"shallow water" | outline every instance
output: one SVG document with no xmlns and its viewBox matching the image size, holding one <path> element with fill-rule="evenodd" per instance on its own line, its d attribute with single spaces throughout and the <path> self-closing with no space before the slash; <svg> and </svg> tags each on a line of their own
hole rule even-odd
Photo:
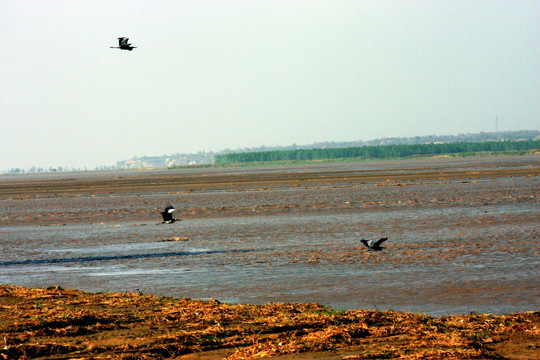
<svg viewBox="0 0 540 360">
<path fill-rule="evenodd" d="M 116 224 L 1 227 L 0 283 L 37 287 L 58 285 L 91 291 L 137 291 L 159 295 L 207 299 L 214 298 L 227 302 L 255 303 L 276 302 L 319 302 L 338 309 L 371 308 L 413 311 L 436 315 L 475 312 L 505 313 L 538 309 L 540 296 L 537 286 L 540 266 L 538 231 L 535 221 L 538 211 L 537 203 L 491 206 L 488 212 L 481 208 L 464 207 L 411 209 L 407 208 L 380 209 L 376 211 L 286 214 L 254 216 L 235 216 L 201 219 L 187 219 L 179 223 L 167 225 L 139 222 Z M 373 238 L 390 234 L 382 252 L 367 252 L 359 241 L 360 237 Z M 173 237 L 185 237 L 187 241 L 163 241 Z M 521 218 L 516 225 L 506 219 Z"/>
</svg>

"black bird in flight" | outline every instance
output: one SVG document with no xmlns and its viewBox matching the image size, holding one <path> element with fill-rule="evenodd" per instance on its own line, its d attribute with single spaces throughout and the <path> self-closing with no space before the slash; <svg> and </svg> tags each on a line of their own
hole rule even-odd
<svg viewBox="0 0 540 360">
<path fill-rule="evenodd" d="M 359 240 L 369 249 L 367 250 L 379 251 L 383 249 L 384 248 L 380 246 L 383 242 L 387 240 L 389 238 L 385 237 L 387 238 L 382 238 L 376 241 L 374 240 L 364 240 L 366 239 Z"/>
<path fill-rule="evenodd" d="M 180 220 L 173 218 L 173 214 L 175 210 L 175 208 L 169 204 L 165 208 L 161 213 L 161 214 L 163 218 L 163 223 L 173 223 Z"/>
<path fill-rule="evenodd" d="M 125 37 L 122 37 L 118 38 L 119 42 L 119 46 L 117 47 L 111 46 L 111 48 L 115 48 L 123 50 L 127 50 L 132 51 L 132 50 L 137 47 L 132 46 L 132 44 L 128 43 L 129 38 Z"/>
</svg>

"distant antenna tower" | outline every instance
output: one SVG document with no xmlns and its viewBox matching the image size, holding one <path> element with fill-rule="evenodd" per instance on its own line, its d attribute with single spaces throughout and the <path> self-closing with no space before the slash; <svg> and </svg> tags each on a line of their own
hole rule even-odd
<svg viewBox="0 0 540 360">
<path fill-rule="evenodd" d="M 498 134 L 499 130 L 498 132 L 498 116 L 496 116 L 495 121 L 496 134 Z"/>
</svg>

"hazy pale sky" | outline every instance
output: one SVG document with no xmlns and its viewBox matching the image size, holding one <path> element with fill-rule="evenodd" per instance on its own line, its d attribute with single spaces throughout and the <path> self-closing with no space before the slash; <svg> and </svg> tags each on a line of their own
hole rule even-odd
<svg viewBox="0 0 540 360">
<path fill-rule="evenodd" d="M 0 2 L 0 169 L 59 166 L 92 168 L 137 156 L 147 156 L 275 145 L 308 144 L 323 141 L 347 141 L 434 134 L 442 135 L 495 130 L 495 116 L 499 118 L 499 130 L 540 129 L 540 0 L 476 1 L 256 1 L 146 1 L 110 0 L 102 1 L 4 0 Z M 127 36 L 136 48 L 132 52 L 113 49 L 119 36 Z"/>
</svg>

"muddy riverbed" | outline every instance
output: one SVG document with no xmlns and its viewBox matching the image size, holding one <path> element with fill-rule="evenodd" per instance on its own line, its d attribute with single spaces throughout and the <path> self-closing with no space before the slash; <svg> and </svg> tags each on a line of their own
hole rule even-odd
<svg viewBox="0 0 540 360">
<path fill-rule="evenodd" d="M 433 315 L 468 313 L 509 313 L 538 310 L 540 304 L 539 193 L 540 155 L 528 156 L 318 164 L 240 168 L 192 169 L 0 176 L 0 283 L 28 287 L 59 286 L 95 292 L 122 291 L 198 299 L 212 298 L 231 303 L 304 302 L 325 304 L 337 309 L 374 309 L 418 312 Z M 160 216 L 155 208 L 162 208 L 169 203 L 177 208 L 176 216 L 183 221 L 173 224 L 159 224 Z M 389 238 L 381 252 L 368 252 L 359 239 Z"/>
</svg>

